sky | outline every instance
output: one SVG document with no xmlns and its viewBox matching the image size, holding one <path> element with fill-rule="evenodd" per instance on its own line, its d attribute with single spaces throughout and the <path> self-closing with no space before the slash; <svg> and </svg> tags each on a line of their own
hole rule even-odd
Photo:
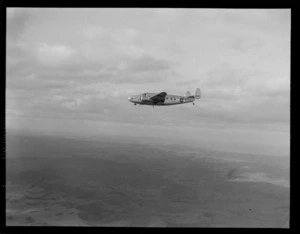
<svg viewBox="0 0 300 234">
<path fill-rule="evenodd" d="M 87 132 L 99 129 L 103 126 L 109 126 L 108 131 L 115 131 L 123 134 L 148 135 L 153 137 L 170 136 L 197 140 L 201 143 L 207 137 L 214 143 L 221 145 L 229 145 L 228 139 L 246 144 L 259 145 L 267 145 L 276 152 L 278 144 L 288 150 L 289 145 L 290 113 L 290 45 L 291 13 L 290 9 L 173 9 L 137 8 L 133 9 L 103 8 L 7 8 L 6 91 L 6 127 L 65 130 L 86 128 Z M 128 96 L 148 92 L 165 92 L 177 95 L 184 95 L 188 89 L 193 94 L 197 86 L 201 88 L 202 97 L 194 107 L 190 104 L 163 107 L 135 106 L 127 100 Z"/>
</svg>

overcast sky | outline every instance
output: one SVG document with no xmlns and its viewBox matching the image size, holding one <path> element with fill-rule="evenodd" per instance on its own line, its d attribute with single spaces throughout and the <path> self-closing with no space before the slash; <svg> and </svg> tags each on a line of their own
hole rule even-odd
<svg viewBox="0 0 300 234">
<path fill-rule="evenodd" d="M 289 9 L 108 9 L 79 9 L 7 8 L 6 99 L 7 125 L 12 126 L 23 118 L 56 121 L 70 119 L 114 123 L 132 128 L 132 124 L 150 126 L 179 126 L 183 128 L 213 128 L 248 129 L 257 133 L 268 132 L 272 135 L 286 133 L 282 139 L 273 142 L 289 141 L 290 97 L 290 47 L 291 13 Z M 165 107 L 135 106 L 127 100 L 128 96 L 145 92 L 158 92 L 165 91 L 172 94 L 184 95 L 188 89 L 193 94 L 198 86 L 202 90 L 202 98 L 195 106 L 187 105 L 169 106 Z"/>
</svg>

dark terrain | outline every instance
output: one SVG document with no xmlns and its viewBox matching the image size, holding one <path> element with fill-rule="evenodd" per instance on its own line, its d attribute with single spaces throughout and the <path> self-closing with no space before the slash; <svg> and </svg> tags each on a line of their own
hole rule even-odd
<svg viewBox="0 0 300 234">
<path fill-rule="evenodd" d="M 226 227 L 288 227 L 289 213 L 289 159 L 281 157 L 233 153 L 184 147 L 177 145 L 147 145 L 131 139 L 122 142 L 117 138 L 71 138 L 60 136 L 48 136 L 25 133 L 7 132 L 6 137 L 6 172 L 7 178 L 6 201 L 6 225 L 22 225 L 117 226 Z"/>
</svg>

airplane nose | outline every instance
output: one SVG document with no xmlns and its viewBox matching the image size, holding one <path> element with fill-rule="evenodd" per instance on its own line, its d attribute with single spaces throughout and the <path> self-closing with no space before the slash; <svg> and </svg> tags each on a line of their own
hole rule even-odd
<svg viewBox="0 0 300 234">
<path fill-rule="evenodd" d="M 132 99 L 132 97 L 128 97 L 128 100 L 131 101 Z"/>
</svg>

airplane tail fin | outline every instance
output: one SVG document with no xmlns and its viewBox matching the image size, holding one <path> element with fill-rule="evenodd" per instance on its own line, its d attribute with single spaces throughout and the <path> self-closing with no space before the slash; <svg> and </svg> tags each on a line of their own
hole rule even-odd
<svg viewBox="0 0 300 234">
<path fill-rule="evenodd" d="M 195 92 L 195 99 L 200 99 L 201 97 L 201 93 L 200 88 L 197 88 Z"/>
<path fill-rule="evenodd" d="M 187 97 L 191 96 L 191 95 L 190 91 L 187 91 L 185 96 Z"/>
</svg>

